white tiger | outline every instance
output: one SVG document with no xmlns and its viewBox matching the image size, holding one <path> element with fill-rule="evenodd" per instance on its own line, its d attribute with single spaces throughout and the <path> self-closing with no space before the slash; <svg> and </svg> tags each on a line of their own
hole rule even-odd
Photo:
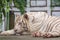
<svg viewBox="0 0 60 40">
<path fill-rule="evenodd" d="M 58 17 L 53 16 L 49 16 L 47 13 L 43 12 L 29 12 L 21 16 L 17 16 L 16 18 L 15 25 L 14 29 L 12 29 L 13 31 L 10 30 L 8 31 L 1 32 L 1 34 L 6 34 L 4 35 L 11 34 L 20 34 L 24 32 L 25 31 L 29 32 L 30 33 L 34 36 L 39 37 L 41 36 L 46 37 L 51 37 L 60 36 L 60 18 Z"/>
</svg>

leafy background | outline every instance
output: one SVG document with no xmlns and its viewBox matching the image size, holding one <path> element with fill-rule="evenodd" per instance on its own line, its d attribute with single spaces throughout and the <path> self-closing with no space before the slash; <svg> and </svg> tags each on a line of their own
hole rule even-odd
<svg viewBox="0 0 60 40">
<path fill-rule="evenodd" d="M 59 8 L 60 4 L 60 0 L 50 0 L 51 2 L 51 7 L 55 7 L 58 6 Z"/>
</svg>

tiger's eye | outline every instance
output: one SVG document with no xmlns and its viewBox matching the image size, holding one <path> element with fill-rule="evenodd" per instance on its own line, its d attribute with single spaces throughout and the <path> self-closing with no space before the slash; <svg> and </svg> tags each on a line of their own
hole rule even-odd
<svg viewBox="0 0 60 40">
<path fill-rule="evenodd" d="M 19 25 L 23 24 L 21 23 L 17 24 Z"/>
</svg>

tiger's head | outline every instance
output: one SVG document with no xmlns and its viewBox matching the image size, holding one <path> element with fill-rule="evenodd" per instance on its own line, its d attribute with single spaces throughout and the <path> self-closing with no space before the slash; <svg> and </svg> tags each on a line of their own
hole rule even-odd
<svg viewBox="0 0 60 40">
<path fill-rule="evenodd" d="M 15 24 L 14 31 L 19 34 L 23 33 L 24 31 L 28 31 L 27 24 L 27 22 L 29 19 L 27 14 L 26 14 L 19 16 L 18 14 L 16 17 Z"/>
</svg>

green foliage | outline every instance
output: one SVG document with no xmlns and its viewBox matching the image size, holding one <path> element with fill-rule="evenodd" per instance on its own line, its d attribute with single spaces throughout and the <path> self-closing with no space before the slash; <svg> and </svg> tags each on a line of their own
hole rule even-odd
<svg viewBox="0 0 60 40">
<path fill-rule="evenodd" d="M 6 13 L 9 13 L 10 5 L 12 2 L 13 1 L 16 8 L 20 9 L 21 14 L 25 13 L 26 1 L 27 0 L 0 0 L 0 12 L 3 12 L 4 16 L 6 16 Z"/>
<path fill-rule="evenodd" d="M 9 26 L 9 19 L 8 21 L 9 18 L 9 16 L 6 15 L 9 14 L 10 9 L 10 5 L 11 1 L 10 3 L 11 0 L 0 0 L 0 24 L 2 21 L 2 15 L 1 14 L 3 13 L 5 18 L 3 18 L 7 20 L 6 24 L 5 22 L 7 28 L 8 26 L 9 28 L 8 24 Z M 7 17 L 8 17 L 8 18 L 7 18 Z"/>
<path fill-rule="evenodd" d="M 19 11 L 23 14 L 25 11 L 26 4 L 26 0 L 0 0 L 0 12 L 3 12 L 4 16 L 6 16 L 6 13 L 9 13 L 10 5 L 12 2 L 13 1 L 15 5 L 15 7 L 16 7 L 21 10 Z"/>
<path fill-rule="evenodd" d="M 0 12 L 0 24 L 2 21 L 2 14 Z"/>
<path fill-rule="evenodd" d="M 21 14 L 25 13 L 26 1 L 28 0 L 14 0 L 14 4 L 16 8 L 17 7 L 19 9 L 20 9 Z"/>
<path fill-rule="evenodd" d="M 60 6 L 60 0 L 51 0 L 51 7 Z"/>
<path fill-rule="evenodd" d="M 60 7 L 60 0 L 50 0 L 51 6 L 50 4 L 51 12 L 53 8 L 56 7 Z"/>
<path fill-rule="evenodd" d="M 9 13 L 9 10 L 10 8 L 8 0 L 0 0 L 0 12 L 3 12 L 4 16 L 6 16 L 6 13 Z"/>
<path fill-rule="evenodd" d="M 26 1 L 26 0 L 0 0 L 0 22 L 2 22 L 2 17 L 1 13 L 3 13 L 5 18 L 7 19 L 6 25 L 7 23 L 7 30 L 9 27 L 9 14 L 10 8 L 10 4 L 12 4 L 12 1 L 13 1 L 16 8 L 20 9 L 21 14 L 24 14 L 25 13 Z"/>
</svg>

